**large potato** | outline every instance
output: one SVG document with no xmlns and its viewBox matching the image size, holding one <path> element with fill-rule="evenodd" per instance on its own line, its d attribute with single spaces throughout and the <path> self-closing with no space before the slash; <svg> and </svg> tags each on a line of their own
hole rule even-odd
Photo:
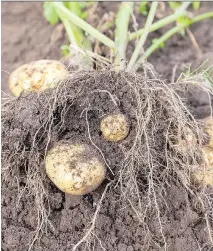
<svg viewBox="0 0 213 251">
<path fill-rule="evenodd" d="M 46 172 L 49 177 L 56 186 L 61 190 L 67 193 L 74 195 L 83 195 L 88 193 L 94 190 L 101 184 L 105 177 L 105 172 L 106 172 L 104 164 L 100 161 L 92 147 L 88 145 L 84 144 L 72 144 L 68 142 L 64 143 L 59 143 L 52 148 L 48 153 L 45 160 Z"/>
<path fill-rule="evenodd" d="M 21 66 L 11 73 L 10 77 L 9 78 L 9 87 L 12 92 L 15 96 L 19 96 L 22 91 L 42 91 L 49 88 L 55 87 L 59 82 L 60 81 L 68 76 L 69 72 L 68 72 L 63 64 L 55 60 L 37 60 L 39 61 L 34 61 L 28 64 L 25 64 Z"/>
<path fill-rule="evenodd" d="M 112 114 L 105 117 L 101 120 L 100 128 L 104 138 L 108 141 L 118 141 L 122 140 L 126 138 L 129 132 L 129 124 L 127 119 L 126 116 L 120 113 L 116 114 Z"/>
<path fill-rule="evenodd" d="M 203 168 L 200 168 L 193 173 L 193 178 L 195 182 L 196 183 L 197 183 L 204 186 L 210 185 L 213 186 L 213 148 L 209 147 L 210 146 L 206 146 L 202 148 L 205 164 L 201 167 Z"/>
</svg>

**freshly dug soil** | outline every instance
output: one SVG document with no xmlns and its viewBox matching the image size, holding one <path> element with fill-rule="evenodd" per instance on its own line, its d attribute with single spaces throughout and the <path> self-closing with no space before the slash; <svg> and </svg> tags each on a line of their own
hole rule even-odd
<svg viewBox="0 0 213 251">
<path fill-rule="evenodd" d="M 2 70 L 10 72 L 21 64 L 42 58 L 59 59 L 60 55 L 59 48 L 65 39 L 60 29 L 48 25 L 44 19 L 40 3 L 14 3 L 2 3 Z M 44 174 L 41 179 L 44 183 L 49 194 L 50 212 L 49 218 L 55 229 L 50 228 L 35 244 L 32 250 L 68 251 L 83 235 L 83 231 L 88 227 L 104 188 L 112 177 L 109 171 L 105 182 L 94 192 L 86 196 L 70 196 L 59 191 Z M 156 228 L 156 220 L 155 216 L 149 219 L 150 227 L 152 234 L 151 238 L 130 207 L 122 208 L 118 202 L 119 196 L 113 188 L 107 192 L 97 219 L 94 232 L 101 241 L 106 250 L 132 251 L 141 250 L 161 250 L 163 243 L 158 224 Z M 180 182 L 172 182 L 169 187 L 165 186 L 164 196 L 167 207 L 162 203 L 162 219 L 165 235 L 167 239 L 167 250 L 174 251 L 195 251 L 203 247 L 203 250 L 212 250 L 208 244 L 208 233 L 200 206 L 194 201 L 194 197 L 188 194 Z M 17 165 L 14 169 L 13 175 L 2 181 L 2 251 L 27 250 L 35 234 L 38 222 L 38 213 L 35 203 L 35 197 L 26 190 L 21 198 L 17 197 L 26 186 L 26 172 L 23 161 L 21 170 Z M 164 78 L 171 79 L 172 69 L 177 63 L 181 64 L 178 72 L 182 71 L 184 63 L 192 62 L 196 67 L 207 58 L 211 58 L 209 64 L 213 64 L 213 46 L 211 42 L 213 38 L 212 19 L 207 21 L 194 25 L 191 30 L 197 39 L 203 55 L 198 57 L 188 37 L 181 38 L 176 35 L 164 48 L 150 57 L 150 61 Z M 13 149 L 20 149 L 19 155 L 13 156 L 14 160 L 28 158 L 27 154 L 29 150 L 38 127 L 43 122 L 36 118 L 48 116 L 45 107 L 52 104 L 47 96 L 37 97 L 37 93 L 15 102 L 10 115 L 14 116 L 9 125 L 8 144 Z M 74 108 L 69 111 L 72 116 L 72 124 L 68 120 L 60 130 L 56 130 L 60 119 L 60 113 L 63 109 L 63 105 L 55 114 L 54 121 L 56 128 L 52 134 L 49 146 L 56 141 L 64 139 L 81 140 L 89 143 L 85 118 L 85 112 L 79 120 L 80 110 Z M 91 134 L 94 139 L 104 150 L 104 154 L 114 168 L 118 168 L 123 156 L 117 145 L 103 141 L 97 122 L 100 114 L 96 110 L 88 112 Z M 99 81 L 98 89 L 108 89 L 121 99 L 126 101 L 121 107 L 130 117 L 133 112 L 129 100 L 128 89 L 124 86 L 116 88 L 113 81 L 108 85 L 104 84 L 106 79 Z M 194 113 L 199 117 L 209 116 L 209 101 L 200 92 L 196 92 L 191 101 Z M 103 93 L 96 101 L 97 95 L 94 96 L 95 108 L 100 108 L 106 113 L 115 110 L 107 94 Z M 3 91 L 9 92 L 7 87 L 8 73 L 2 72 Z M 90 250 L 101 250 L 99 240 L 95 238 L 94 249 L 90 246 Z M 213 3 L 205 3 L 204 9 L 209 10 Z M 25 156 L 21 155 L 23 145 L 26 149 Z M 128 137 L 123 144 L 129 145 Z M 90 83 L 88 79 L 84 79 L 84 84 Z M 93 86 L 88 86 L 90 92 Z M 10 144 L 16 139 L 16 144 Z M 43 152 L 45 143 L 41 148 Z M 3 169 L 8 168 L 4 164 Z M 3 130 L 3 134 L 8 132 Z"/>
</svg>

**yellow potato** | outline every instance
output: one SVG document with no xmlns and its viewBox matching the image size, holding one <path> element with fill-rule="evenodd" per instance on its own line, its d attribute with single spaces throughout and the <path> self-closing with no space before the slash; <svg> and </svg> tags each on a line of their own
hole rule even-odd
<svg viewBox="0 0 213 251">
<path fill-rule="evenodd" d="M 125 115 L 121 114 L 113 114 L 105 117 L 101 120 L 100 128 L 104 138 L 108 141 L 118 141 L 122 140 L 126 138 L 129 132 L 129 124 L 127 119 Z"/>
<path fill-rule="evenodd" d="M 84 144 L 72 144 L 67 142 L 65 143 L 59 143 L 52 148 L 48 153 L 46 157 L 45 164 L 46 172 L 49 177 L 56 186 L 61 190 L 67 193 L 74 195 L 83 195 L 93 191 L 101 184 L 105 177 L 105 172 L 106 172 L 104 164 L 100 161 L 91 147 L 91 146 Z"/>
<path fill-rule="evenodd" d="M 203 120 L 204 122 L 204 130 L 210 137 L 209 146 L 213 148 L 213 117 L 210 116 L 208 117 Z"/>
<path fill-rule="evenodd" d="M 55 87 L 59 82 L 60 81 L 68 76 L 69 72 L 68 72 L 63 64 L 55 60 L 37 60 L 39 61 L 34 61 L 28 64 L 25 64 L 16 69 L 16 70 L 12 72 L 9 78 L 9 87 L 12 92 L 15 96 L 19 96 L 22 91 L 42 91 L 46 89 Z"/>
<path fill-rule="evenodd" d="M 201 169 L 196 170 L 193 174 L 193 178 L 195 182 L 196 183 L 200 184 L 204 186 L 210 185 L 213 186 L 213 148 L 209 147 L 210 146 L 205 146 L 202 150 L 203 152 L 205 163 L 202 167 Z"/>
</svg>

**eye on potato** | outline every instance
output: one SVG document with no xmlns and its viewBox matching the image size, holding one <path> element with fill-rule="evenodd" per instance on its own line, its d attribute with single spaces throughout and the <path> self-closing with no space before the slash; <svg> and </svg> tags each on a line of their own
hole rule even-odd
<svg viewBox="0 0 213 251">
<path fill-rule="evenodd" d="M 15 96 L 19 96 L 22 91 L 42 91 L 49 88 L 55 87 L 58 83 L 61 80 L 67 77 L 69 73 L 68 72 L 63 64 L 55 60 L 37 60 L 39 61 L 34 61 L 28 64 L 25 64 L 19 67 L 14 71 L 11 74 L 9 78 L 9 87 L 12 92 Z"/>
<path fill-rule="evenodd" d="M 105 117 L 101 120 L 100 128 L 104 138 L 108 141 L 117 142 L 115 141 L 120 141 L 126 138 L 129 132 L 129 123 L 125 115 L 120 113 L 119 114 L 115 114 L 109 115 Z"/>
<path fill-rule="evenodd" d="M 93 191 L 101 184 L 105 177 L 105 172 L 106 172 L 104 164 L 100 161 L 96 154 L 93 150 L 91 146 L 84 144 L 72 144 L 67 142 L 65 143 L 59 143 L 52 148 L 48 153 L 46 157 L 45 164 L 46 172 L 49 177 L 54 184 L 62 191 L 74 195 L 83 195 L 89 193 Z"/>
</svg>

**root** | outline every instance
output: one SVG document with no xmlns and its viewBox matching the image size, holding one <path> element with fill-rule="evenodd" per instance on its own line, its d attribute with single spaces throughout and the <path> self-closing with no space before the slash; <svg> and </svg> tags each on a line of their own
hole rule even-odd
<svg viewBox="0 0 213 251">
<path fill-rule="evenodd" d="M 80 245 L 88 240 L 91 234 L 92 234 L 96 235 L 93 232 L 98 215 L 99 212 L 101 208 L 101 205 L 105 197 L 107 191 L 109 187 L 112 183 L 113 182 L 111 182 L 107 184 L 105 188 L 103 193 L 102 194 L 101 198 L 98 203 L 97 206 L 96 210 L 94 214 L 93 219 L 92 219 L 90 228 L 88 229 L 86 233 L 83 237 L 78 243 L 73 246 L 72 251 L 75 251 Z"/>
</svg>

